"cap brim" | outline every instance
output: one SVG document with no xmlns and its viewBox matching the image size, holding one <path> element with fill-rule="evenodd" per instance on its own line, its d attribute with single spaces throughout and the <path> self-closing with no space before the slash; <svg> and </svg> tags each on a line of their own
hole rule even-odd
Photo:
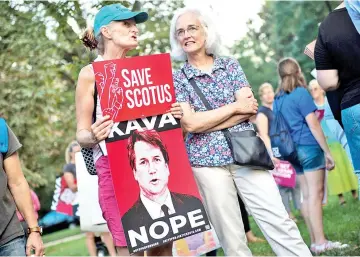
<svg viewBox="0 0 360 257">
<path fill-rule="evenodd" d="M 138 23 L 142 23 L 148 20 L 148 14 L 145 12 L 130 12 L 126 15 L 122 14 L 117 18 L 112 19 L 114 20 L 121 21 L 121 20 L 125 20 L 129 19 L 134 18 L 135 22 Z"/>
<path fill-rule="evenodd" d="M 136 23 L 142 23 L 148 20 L 148 13 L 144 12 L 134 12 L 136 15 L 134 17 Z"/>
</svg>

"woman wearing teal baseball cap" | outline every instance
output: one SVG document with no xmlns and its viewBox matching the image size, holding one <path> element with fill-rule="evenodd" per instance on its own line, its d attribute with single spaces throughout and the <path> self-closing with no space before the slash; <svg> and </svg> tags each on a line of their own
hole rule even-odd
<svg viewBox="0 0 360 257">
<path fill-rule="evenodd" d="M 76 93 L 77 136 L 77 140 L 82 147 L 92 148 L 94 161 L 98 176 L 99 190 L 99 201 L 103 214 L 113 238 L 119 256 L 130 255 L 126 248 L 126 241 L 123 228 L 121 222 L 121 216 L 118 209 L 112 182 L 110 168 L 108 158 L 103 152 L 99 144 L 109 136 L 113 122 L 108 115 L 103 118 L 99 100 L 95 93 L 95 75 L 91 64 L 82 68 L 79 75 Z M 97 50 L 99 55 L 94 61 L 110 60 L 115 59 L 124 58 L 129 50 L 135 49 L 138 45 L 138 37 L 139 31 L 136 24 L 144 22 L 149 18 L 147 12 L 133 12 L 126 8 L 120 4 L 112 4 L 102 7 L 95 17 L 94 27 L 87 30 L 82 39 L 85 46 L 92 50 Z M 168 256 L 172 255 L 172 243 L 168 245 L 154 248 L 147 252 L 147 256 Z M 172 104 L 171 113 L 177 118 L 182 118 L 182 112 L 179 103 Z M 95 113 L 95 123 L 93 123 L 93 113 Z M 97 97 L 96 107 L 94 97 Z"/>
</svg>

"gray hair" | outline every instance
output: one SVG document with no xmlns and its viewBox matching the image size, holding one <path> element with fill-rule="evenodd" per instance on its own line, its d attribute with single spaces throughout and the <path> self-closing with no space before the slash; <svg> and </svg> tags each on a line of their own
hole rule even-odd
<svg viewBox="0 0 360 257">
<path fill-rule="evenodd" d="M 99 35 L 95 36 L 94 29 L 92 26 L 89 26 L 85 31 L 82 36 L 81 39 L 84 45 L 92 51 L 93 50 L 97 50 L 97 51 L 99 55 L 103 55 L 105 50 L 105 41 L 102 32 L 99 33 Z M 109 28 L 110 25 L 115 22 L 113 22 L 113 21 L 108 24 L 101 27 L 101 28 L 105 27 Z"/>
<path fill-rule="evenodd" d="M 98 54 L 103 55 L 105 50 L 104 39 L 102 33 L 95 37 L 94 31 L 93 27 L 89 26 L 84 32 L 81 38 L 81 40 L 86 48 L 88 48 L 92 51 L 93 50 L 97 50 Z"/>
<path fill-rule="evenodd" d="M 222 49 L 221 40 L 215 25 L 213 21 L 207 13 L 202 9 L 194 7 L 186 7 L 177 10 L 174 15 L 171 21 L 170 30 L 170 42 L 172 51 L 171 52 L 171 56 L 176 60 L 183 61 L 187 60 L 186 54 L 183 50 L 177 39 L 176 34 L 176 23 L 179 17 L 184 14 L 190 12 L 197 16 L 205 32 L 206 36 L 205 45 L 206 53 L 210 55 L 211 54 L 215 56 L 220 56 L 222 53 Z"/>
<path fill-rule="evenodd" d="M 96 37 L 97 45 L 97 50 L 99 55 L 103 55 L 105 51 L 105 46 L 103 37 L 102 33 L 99 33 L 101 34 Z"/>
</svg>

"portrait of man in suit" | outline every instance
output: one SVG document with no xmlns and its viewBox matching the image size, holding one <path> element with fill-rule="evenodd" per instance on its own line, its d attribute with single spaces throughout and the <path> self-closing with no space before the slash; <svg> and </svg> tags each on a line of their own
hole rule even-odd
<svg viewBox="0 0 360 257">
<path fill-rule="evenodd" d="M 206 225 L 208 222 L 205 211 L 200 200 L 194 196 L 172 192 L 168 189 L 168 183 L 170 174 L 169 165 L 169 155 L 167 149 L 162 140 L 158 132 L 154 130 L 147 130 L 141 131 L 137 130 L 129 137 L 127 146 L 128 152 L 128 157 L 135 179 L 138 183 L 140 191 L 140 195 L 138 199 L 134 204 L 122 217 L 122 222 L 125 229 L 129 228 L 136 229 L 144 225 L 150 226 L 157 219 L 167 220 L 171 217 L 177 215 L 182 215 L 186 216 L 188 212 L 200 209 Z M 191 226 L 187 224 L 183 229 L 191 230 Z"/>
</svg>

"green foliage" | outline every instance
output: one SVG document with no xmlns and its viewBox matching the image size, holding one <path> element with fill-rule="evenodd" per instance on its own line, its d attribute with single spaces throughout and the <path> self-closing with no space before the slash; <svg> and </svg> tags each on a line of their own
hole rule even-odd
<svg viewBox="0 0 360 257">
<path fill-rule="evenodd" d="M 253 86 L 256 93 L 258 88 L 263 82 L 271 82 L 277 88 L 278 80 L 276 66 L 280 59 L 286 57 L 293 57 L 298 61 L 307 79 L 311 79 L 310 72 L 315 66 L 313 61 L 303 53 L 306 45 L 316 38 L 318 31 L 318 26 L 328 13 L 337 6 L 338 3 L 325 1 L 266 1 L 259 15 L 262 22 L 260 29 L 255 28 L 253 22 L 249 21 L 248 26 L 249 30 L 246 36 L 236 44 L 232 51 L 238 57 L 239 61 L 248 77 L 249 83 Z"/>
<path fill-rule="evenodd" d="M 0 108 L 1 112 L 23 145 L 20 154 L 23 164 L 23 170 L 31 186 L 35 188 L 41 200 L 43 210 L 49 210 L 55 182 L 55 176 L 60 173 L 65 162 L 64 153 L 66 147 L 69 142 L 75 139 L 76 126 L 75 117 L 75 88 L 79 71 L 84 66 L 92 62 L 96 54 L 84 49 L 75 28 L 86 29 L 86 18 L 92 17 L 88 10 L 101 8 L 105 4 L 110 4 L 119 1 L 96 1 L 86 7 L 77 1 L 28 1 L 22 2 L 14 1 L 12 2 L 0 2 L 0 20 L 2 27 L 0 34 L 0 64 L 2 68 L 0 72 L 1 85 L 0 90 Z M 182 5 L 182 1 L 169 0 L 165 2 L 161 0 L 136 1 L 132 7 L 128 1 L 121 1 L 126 7 L 148 11 L 150 18 L 148 22 L 139 25 L 141 37 L 140 47 L 128 55 L 140 55 L 164 52 L 169 52 L 169 24 L 173 11 Z"/>
<path fill-rule="evenodd" d="M 142 9 L 147 11 L 149 15 L 149 20 L 144 23 L 139 25 L 140 34 L 142 34 L 140 43 L 140 47 L 134 51 L 133 55 L 143 55 L 161 53 L 170 52 L 169 31 L 170 27 L 170 23 L 174 10 L 175 10 L 183 6 L 182 1 L 170 0 L 149 0 L 142 2 L 143 4 Z"/>
</svg>

